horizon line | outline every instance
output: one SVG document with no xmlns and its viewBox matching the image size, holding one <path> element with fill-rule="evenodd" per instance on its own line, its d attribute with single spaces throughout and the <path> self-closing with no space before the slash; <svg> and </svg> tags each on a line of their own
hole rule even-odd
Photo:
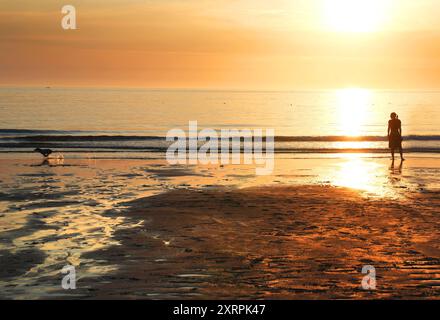
<svg viewBox="0 0 440 320">
<path fill-rule="evenodd" d="M 127 86 L 107 85 L 100 86 L 78 85 L 49 85 L 45 84 L 39 85 L 28 85 L 6 84 L 0 84 L 0 89 L 82 89 L 117 90 L 135 90 L 158 91 L 188 91 L 221 92 L 309 92 L 330 91 L 334 91 L 348 89 L 357 89 L 382 92 L 440 92 L 440 87 L 436 88 L 387 88 L 378 88 L 372 87 L 351 85 L 335 87 L 309 88 L 276 89 L 262 88 L 261 89 L 255 88 L 227 88 L 215 87 L 211 88 L 205 87 L 159 87 L 137 86 Z"/>
</svg>

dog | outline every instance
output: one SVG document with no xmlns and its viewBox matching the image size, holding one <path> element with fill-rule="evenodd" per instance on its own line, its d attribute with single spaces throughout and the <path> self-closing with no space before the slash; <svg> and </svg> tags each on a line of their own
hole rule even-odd
<svg viewBox="0 0 440 320">
<path fill-rule="evenodd" d="M 38 152 L 46 158 L 48 158 L 51 153 L 52 155 L 53 151 L 50 149 L 43 149 L 37 148 L 33 150 L 35 151 L 33 152 Z"/>
</svg>

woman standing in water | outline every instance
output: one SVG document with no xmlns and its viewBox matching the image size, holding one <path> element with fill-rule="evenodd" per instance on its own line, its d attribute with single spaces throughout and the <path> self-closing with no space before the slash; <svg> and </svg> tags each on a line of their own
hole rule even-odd
<svg viewBox="0 0 440 320">
<path fill-rule="evenodd" d="M 399 149 L 401 160 L 404 161 L 402 147 L 402 133 L 401 122 L 398 118 L 397 114 L 394 112 L 390 114 L 391 119 L 388 123 L 388 133 L 389 147 L 391 151 L 392 159 L 394 162 L 394 151 L 396 148 Z"/>
</svg>

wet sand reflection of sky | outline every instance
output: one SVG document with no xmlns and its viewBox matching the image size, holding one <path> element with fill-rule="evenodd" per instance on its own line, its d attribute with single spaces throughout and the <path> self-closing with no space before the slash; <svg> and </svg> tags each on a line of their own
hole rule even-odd
<svg viewBox="0 0 440 320">
<path fill-rule="evenodd" d="M 42 260 L 28 258 L 34 264 L 24 273 L 0 280 L 0 287 L 4 295 L 11 295 L 23 298 L 30 298 L 38 296 L 50 296 L 51 292 L 60 291 L 60 269 L 68 263 L 79 267 L 79 277 L 91 277 L 110 272 L 118 267 L 109 265 L 105 262 L 87 258 L 87 253 L 118 244 L 114 237 L 115 232 L 129 227 L 135 234 L 140 221 L 131 221 L 119 213 L 126 208 L 124 203 L 135 199 L 176 189 L 246 188 L 267 185 L 296 185 L 323 184 L 356 189 L 366 192 L 367 196 L 382 197 L 401 197 L 410 192 L 428 189 L 439 190 L 440 182 L 439 158 L 411 158 L 400 167 L 398 160 L 392 168 L 389 158 L 373 158 L 357 154 L 343 154 L 308 158 L 298 154 L 295 159 L 290 155 L 276 155 L 274 173 L 269 176 L 255 176 L 255 165 L 208 166 L 171 166 L 160 160 L 92 160 L 66 159 L 62 162 L 39 166 L 40 162 L 33 160 L 22 160 L 0 159 L 0 251 L 21 259 L 26 259 L 20 255 L 30 252 L 41 253 Z"/>
</svg>

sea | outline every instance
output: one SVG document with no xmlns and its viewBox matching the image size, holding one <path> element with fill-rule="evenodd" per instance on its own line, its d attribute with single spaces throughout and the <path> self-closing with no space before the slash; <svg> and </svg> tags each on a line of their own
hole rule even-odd
<svg viewBox="0 0 440 320">
<path fill-rule="evenodd" d="M 20 88 L 2 87 L 0 91 L 0 153 L 31 154 L 36 147 L 48 148 L 73 157 L 162 158 L 170 143 L 165 138 L 171 129 L 180 129 L 188 133 L 189 121 L 197 121 L 198 129 L 230 130 L 261 129 L 273 129 L 275 136 L 275 152 L 290 154 L 366 153 L 380 155 L 388 152 L 387 133 L 387 123 L 391 112 L 396 112 L 401 120 L 404 140 L 403 145 L 406 153 L 440 155 L 440 91 L 407 91 L 373 90 L 362 88 L 345 88 L 333 90 L 295 91 L 232 91 L 180 89 L 180 90 L 120 88 L 60 88 L 56 87 Z"/>
</svg>

